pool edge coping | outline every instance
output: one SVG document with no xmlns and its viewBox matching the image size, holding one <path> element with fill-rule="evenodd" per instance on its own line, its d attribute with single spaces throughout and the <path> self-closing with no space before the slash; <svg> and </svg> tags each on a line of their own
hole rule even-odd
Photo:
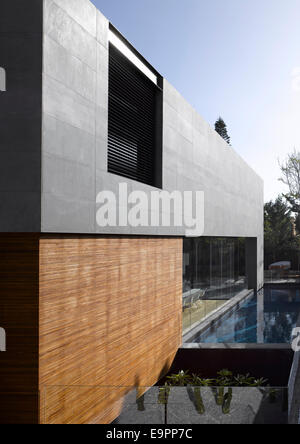
<svg viewBox="0 0 300 444">
<path fill-rule="evenodd" d="M 292 350 L 291 344 L 271 344 L 263 343 L 265 344 L 247 343 L 189 343 L 184 343 L 179 349 L 186 349 L 217 350 L 232 350 L 236 349 L 241 350 L 245 349 L 246 350 Z"/>
<path fill-rule="evenodd" d="M 242 302 L 249 297 L 255 294 L 254 288 L 249 290 L 244 290 L 239 293 L 234 298 L 230 299 L 223 305 L 209 314 L 199 323 L 193 327 L 190 331 L 183 335 L 183 345 L 191 343 L 195 338 L 197 336 L 205 331 L 212 324 L 217 321 L 226 314 L 233 308 L 238 304 Z"/>
</svg>

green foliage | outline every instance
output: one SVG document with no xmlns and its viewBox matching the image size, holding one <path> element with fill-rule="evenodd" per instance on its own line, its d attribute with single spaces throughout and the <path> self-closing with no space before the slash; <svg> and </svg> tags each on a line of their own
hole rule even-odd
<svg viewBox="0 0 300 444">
<path fill-rule="evenodd" d="M 293 233 L 292 218 L 291 210 L 288 205 L 284 201 L 282 197 L 278 197 L 275 202 L 268 202 L 265 206 L 264 215 L 265 217 L 264 222 L 265 246 L 264 244 L 265 254 L 265 265 L 267 266 L 274 262 L 286 260 L 291 261 L 297 254 L 299 247 L 299 240 L 298 236 L 295 237 Z"/>
<path fill-rule="evenodd" d="M 231 140 L 228 134 L 227 127 L 224 121 L 220 116 L 219 118 L 215 124 L 215 129 L 218 134 L 230 145 Z"/>
<path fill-rule="evenodd" d="M 235 376 L 229 369 L 223 369 L 217 373 L 217 378 L 213 379 L 202 378 L 199 374 L 194 374 L 190 375 L 188 371 L 181 371 L 177 374 L 173 374 L 167 377 L 167 382 L 164 387 L 159 388 L 158 402 L 165 405 L 165 409 L 167 408 L 168 400 L 172 386 L 179 387 L 187 386 L 188 391 L 190 394 L 192 390 L 191 386 L 193 386 L 193 397 L 190 396 L 197 412 L 202 416 L 205 412 L 205 407 L 201 393 L 201 387 L 210 387 L 214 394 L 216 403 L 222 410 L 223 414 L 230 414 L 230 410 L 233 397 L 233 391 L 232 387 L 263 387 L 267 382 L 267 380 L 262 378 L 256 379 L 249 374 L 243 375 L 239 374 Z M 270 402 L 275 402 L 277 393 L 269 389 L 267 395 Z"/>
<path fill-rule="evenodd" d="M 215 381 L 216 380 L 212 379 L 201 378 L 200 375 L 193 374 L 192 377 L 191 384 L 192 386 L 196 386 L 201 387 L 201 386 L 206 387 L 213 386 Z"/>
<path fill-rule="evenodd" d="M 216 380 L 216 384 L 217 386 L 226 387 L 232 385 L 233 379 L 233 373 L 230 371 L 226 369 L 225 369 L 223 370 L 222 370 L 217 373 L 218 377 Z"/>
<path fill-rule="evenodd" d="M 173 386 L 185 386 L 191 383 L 192 379 L 193 378 L 189 375 L 188 371 L 183 371 L 183 370 L 176 374 L 172 374 L 172 375 L 167 377 L 167 381 Z"/>
<path fill-rule="evenodd" d="M 204 414 L 205 412 L 205 408 L 201 394 L 201 392 L 199 387 L 195 387 L 194 391 L 195 401 L 195 405 L 196 409 L 199 414 Z"/>
<path fill-rule="evenodd" d="M 228 388 L 228 392 L 224 395 L 224 402 L 223 400 L 222 408 L 223 414 L 228 414 L 230 413 L 230 409 L 232 400 L 233 394 L 232 388 Z"/>
<path fill-rule="evenodd" d="M 167 405 L 169 396 L 170 394 L 170 388 L 166 383 L 165 386 L 159 388 L 158 401 L 159 404 Z"/>
<path fill-rule="evenodd" d="M 225 369 L 223 370 L 222 370 L 217 373 L 218 377 L 216 380 L 216 385 L 221 387 L 218 389 L 217 400 L 216 398 L 217 405 L 218 405 L 222 406 L 224 402 L 224 387 L 227 387 L 233 385 L 233 374 L 230 370 Z"/>
<path fill-rule="evenodd" d="M 145 411 L 144 402 L 144 395 L 141 396 L 141 397 L 136 400 L 137 405 L 138 409 L 138 411 Z"/>
<path fill-rule="evenodd" d="M 221 387 L 218 389 L 216 401 L 217 405 L 222 406 L 224 401 L 224 387 Z"/>
<path fill-rule="evenodd" d="M 235 384 L 235 386 L 241 387 L 248 386 L 254 386 L 255 378 L 251 377 L 250 374 L 246 374 L 248 375 L 238 375 L 234 378 Z"/>
<path fill-rule="evenodd" d="M 300 213 L 300 152 L 295 150 L 290 154 L 288 156 L 284 163 L 280 164 L 279 163 L 282 175 L 282 176 L 279 180 L 283 183 L 288 187 L 289 192 L 284 196 L 290 205 L 292 211 L 298 214 Z"/>
<path fill-rule="evenodd" d="M 279 394 L 278 390 L 271 388 L 270 390 L 269 388 L 268 396 L 269 402 L 272 404 L 277 402 L 278 396 L 278 392 Z"/>
<path fill-rule="evenodd" d="M 287 203 L 289 210 L 295 214 L 295 221 L 296 229 L 297 233 L 300 233 L 300 151 L 295 150 L 290 154 L 288 155 L 286 159 L 280 166 L 282 176 L 279 180 L 283 183 L 288 187 L 288 193 L 284 194 L 283 198 L 284 197 Z M 297 256 L 297 262 L 299 262 L 299 253 Z M 286 243 L 286 238 L 281 241 Z M 298 243 L 297 248 L 299 248 L 299 240 L 297 239 Z"/>
<path fill-rule="evenodd" d="M 295 218 L 295 222 L 296 232 L 299 233 L 300 233 L 300 213 L 298 214 L 296 214 Z"/>
<path fill-rule="evenodd" d="M 213 379 L 202 378 L 201 375 L 194 374 L 190 375 L 188 371 L 181 371 L 177 374 L 173 374 L 167 377 L 167 386 L 186 386 L 190 385 L 196 387 L 220 387 L 221 389 L 225 387 L 261 387 L 266 385 L 268 381 L 263 378 L 256 379 L 255 377 L 250 376 L 250 374 L 242 375 L 239 374 L 235 376 L 231 371 L 227 369 L 223 369 L 217 373 L 217 378 Z M 219 400 L 221 406 L 223 402 L 224 391 L 218 391 L 220 399 Z"/>
<path fill-rule="evenodd" d="M 269 380 L 262 378 L 258 378 L 260 379 L 255 379 L 253 385 L 255 387 L 262 387 L 266 385 L 268 381 Z"/>
</svg>

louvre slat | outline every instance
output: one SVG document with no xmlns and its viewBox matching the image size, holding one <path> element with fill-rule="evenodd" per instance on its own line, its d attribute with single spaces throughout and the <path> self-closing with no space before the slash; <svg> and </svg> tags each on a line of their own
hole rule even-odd
<svg viewBox="0 0 300 444">
<path fill-rule="evenodd" d="M 108 171 L 135 180 L 151 185 L 155 185 L 155 145 L 156 141 L 155 114 L 157 94 L 161 94 L 153 83 L 144 75 L 114 47 L 110 44 L 109 92 L 108 150 Z"/>
<path fill-rule="evenodd" d="M 136 122 L 138 121 L 142 122 L 137 117 L 135 124 L 132 121 L 132 123 L 122 115 L 122 114 L 121 110 L 120 112 L 116 112 L 116 119 L 109 122 L 109 126 L 114 127 L 116 127 L 122 129 L 123 134 L 124 133 L 133 134 L 140 134 L 140 132 L 137 128 Z M 148 129 L 146 125 L 144 125 L 144 137 L 148 137 L 149 141 L 152 141 L 152 137 L 151 128 Z M 121 128 L 120 124 L 121 122 L 123 125 Z"/>
<path fill-rule="evenodd" d="M 132 155 L 127 153 L 126 158 L 123 157 L 125 156 L 119 153 L 119 148 L 117 147 L 118 148 L 113 148 L 112 151 L 113 155 L 111 156 L 111 160 L 117 159 L 118 161 L 124 160 L 124 164 L 131 164 L 136 160 L 137 156 L 133 154 Z M 147 165 L 145 165 L 145 169 L 149 168 L 149 166 Z"/>
</svg>

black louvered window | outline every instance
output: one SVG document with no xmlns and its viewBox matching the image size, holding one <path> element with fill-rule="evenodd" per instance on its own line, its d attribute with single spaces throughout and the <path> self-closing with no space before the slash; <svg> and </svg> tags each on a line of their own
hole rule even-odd
<svg viewBox="0 0 300 444">
<path fill-rule="evenodd" d="M 161 90 L 114 46 L 110 43 L 109 56 L 109 107 L 108 130 L 108 171 L 115 174 L 154 186 L 160 186 L 159 179 L 160 175 L 159 171 L 160 145 L 159 136 L 160 126 L 158 121 L 160 117 L 159 106 L 161 102 Z"/>
</svg>

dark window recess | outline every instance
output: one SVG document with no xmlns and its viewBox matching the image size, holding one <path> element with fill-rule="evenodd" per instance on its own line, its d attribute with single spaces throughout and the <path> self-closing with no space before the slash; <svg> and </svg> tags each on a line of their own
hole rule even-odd
<svg viewBox="0 0 300 444">
<path fill-rule="evenodd" d="M 160 174 L 159 169 L 161 150 L 158 133 L 162 128 L 158 121 L 160 115 L 159 108 L 161 101 L 161 90 L 137 68 L 119 51 L 112 45 L 110 45 L 109 78 L 109 107 L 108 130 L 108 171 L 112 173 L 150 185 L 160 187 Z"/>
</svg>

